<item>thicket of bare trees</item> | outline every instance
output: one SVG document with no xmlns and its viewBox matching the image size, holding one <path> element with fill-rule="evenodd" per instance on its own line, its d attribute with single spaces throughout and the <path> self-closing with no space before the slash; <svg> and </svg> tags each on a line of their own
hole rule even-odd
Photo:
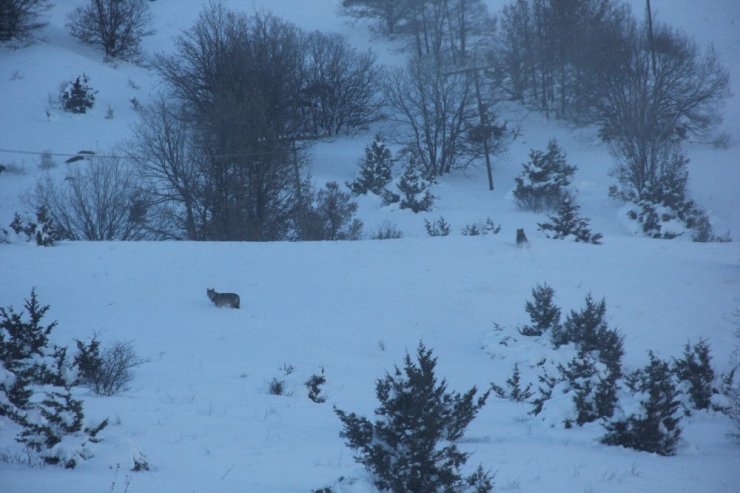
<svg viewBox="0 0 740 493">
<path fill-rule="evenodd" d="M 313 210 L 312 194 L 304 172 L 304 158 L 300 143 L 363 127 L 377 118 L 380 105 L 374 56 L 352 49 L 343 37 L 306 32 L 268 13 L 245 14 L 227 9 L 223 4 L 212 2 L 205 7 L 192 27 L 177 38 L 175 53 L 155 57 L 155 65 L 167 86 L 168 94 L 145 111 L 129 151 L 145 179 L 154 208 L 173 234 L 193 239 L 264 241 L 300 237 L 300 219 Z"/>
<path fill-rule="evenodd" d="M 509 3 L 501 12 L 495 57 L 503 75 L 502 86 L 511 98 L 519 100 L 540 111 L 560 117 L 582 121 L 592 113 L 588 96 L 599 84 L 594 78 L 598 74 L 611 75 L 614 71 L 614 65 L 628 55 L 626 31 L 632 20 L 629 8 L 619 0 L 517 0 Z"/>
<path fill-rule="evenodd" d="M 111 157 L 96 157 L 90 162 L 80 163 L 64 181 L 56 182 L 49 178 L 40 181 L 31 199 L 35 208 L 44 207 L 47 211 L 61 237 L 72 240 L 100 241 L 105 240 L 141 240 L 155 237 L 148 228 L 147 201 L 142 194 L 140 183 L 124 161 Z"/>
</svg>

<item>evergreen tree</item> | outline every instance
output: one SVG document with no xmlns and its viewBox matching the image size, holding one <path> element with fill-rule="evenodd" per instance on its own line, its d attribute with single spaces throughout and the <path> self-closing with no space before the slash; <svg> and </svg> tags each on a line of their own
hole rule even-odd
<svg viewBox="0 0 740 493">
<path fill-rule="evenodd" d="M 0 43 L 8 41 L 12 39 L 23 39 L 30 38 L 33 32 L 47 25 L 47 22 L 41 20 L 42 13 L 49 9 L 52 4 L 47 0 L 0 0 Z"/>
<path fill-rule="evenodd" d="M 429 210 L 433 202 L 433 197 L 429 191 L 430 183 L 423 175 L 418 168 L 414 160 L 410 159 L 397 186 L 403 195 L 399 204 L 402 209 L 409 208 L 415 213 Z"/>
<path fill-rule="evenodd" d="M 565 154 L 554 139 L 548 143 L 547 152 L 531 150 L 529 155 L 530 161 L 524 164 L 522 173 L 515 179 L 516 187 L 513 193 L 520 208 L 527 210 L 539 211 L 553 208 L 566 194 L 565 189 L 570 183 L 576 167 L 567 164 Z"/>
<path fill-rule="evenodd" d="M 521 335 L 532 336 L 539 336 L 549 329 L 556 331 L 559 326 L 561 311 L 559 307 L 555 306 L 553 302 L 554 294 L 554 290 L 546 283 L 532 288 L 532 300 L 525 303 L 525 309 L 529 315 L 531 320 L 531 325 L 524 326 L 520 331 Z"/>
<path fill-rule="evenodd" d="M 583 218 L 578 215 L 579 206 L 567 196 L 562 198 L 556 216 L 549 215 L 550 223 L 538 223 L 538 230 L 547 232 L 551 230 L 551 234 L 546 233 L 547 238 L 560 239 L 571 239 L 577 242 L 599 244 L 602 237 L 600 233 L 593 234 L 589 228 L 589 219 Z"/>
<path fill-rule="evenodd" d="M 390 182 L 393 163 L 393 158 L 390 149 L 386 146 L 384 138 L 382 134 L 378 133 L 371 144 L 365 147 L 365 156 L 361 163 L 359 174 L 353 182 L 346 184 L 354 194 L 365 194 L 369 191 L 377 195 L 381 195 L 386 185 Z"/>
<path fill-rule="evenodd" d="M 568 391 L 572 392 L 576 413 L 576 422 L 578 426 L 603 418 L 608 418 L 613 415 L 617 401 L 617 381 L 619 377 L 604 364 L 594 359 L 592 354 L 581 349 L 575 357 L 565 367 L 561 365 L 559 370 L 564 379 L 568 382 Z"/>
<path fill-rule="evenodd" d="M 5 369 L 14 374 L 16 378 L 0 383 L 0 393 L 5 393 L 8 401 L 4 403 L 0 399 L 0 415 L 16 415 L 17 410 L 26 410 L 32 392 L 28 386 L 33 383 L 44 384 L 55 384 L 52 377 L 55 373 L 48 365 L 53 361 L 54 350 L 48 350 L 48 336 L 57 324 L 55 321 L 45 326 L 41 321 L 50 307 L 40 305 L 34 288 L 24 305 L 25 311 L 15 312 L 12 307 L 0 307 L 0 360 L 4 365 Z"/>
<path fill-rule="evenodd" d="M 476 387 L 463 394 L 447 391 L 446 380 L 438 381 L 435 374 L 436 360 L 424 345 L 420 343 L 417 353 L 418 363 L 413 362 L 407 352 L 403 369 L 397 368 L 376 382 L 376 394 L 381 405 L 375 410 L 376 420 L 372 422 L 364 417 L 334 409 L 345 427 L 340 436 L 346 439 L 348 446 L 357 451 L 356 460 L 366 466 L 374 475 L 376 487 L 384 491 L 421 493 L 462 491 L 489 492 L 492 488 L 490 477 L 480 469 L 468 478 L 463 477 L 460 470 L 470 455 L 460 451 L 455 444 L 463 435 L 465 429 L 485 403 L 489 392 L 474 400 Z"/>
<path fill-rule="evenodd" d="M 74 358 L 74 363 L 78 370 L 78 376 L 79 382 L 88 385 L 93 385 L 98 379 L 104 364 L 100 349 L 101 342 L 97 337 L 95 333 L 88 344 L 80 340 L 75 340 L 78 352 Z"/>
<path fill-rule="evenodd" d="M 701 340 L 692 347 L 687 343 L 684 349 L 683 358 L 674 360 L 673 371 L 679 380 L 686 383 L 688 387 L 688 394 L 694 407 L 699 410 L 709 408 L 711 404 L 711 400 L 713 393 L 713 385 L 715 374 L 711 364 L 710 347 L 706 341 Z"/>
<path fill-rule="evenodd" d="M 597 351 L 599 361 L 606 365 L 617 377 L 621 377 L 621 359 L 623 355 L 623 337 L 617 330 L 609 328 L 606 318 L 606 304 L 604 299 L 596 303 L 591 294 L 587 294 L 585 305 L 580 312 L 571 311 L 562 327 L 552 331 L 552 340 L 556 348 L 564 344 L 575 343 L 578 348 L 585 352 Z"/>
<path fill-rule="evenodd" d="M 16 440 L 39 454 L 46 464 L 58 464 L 68 468 L 75 468 L 78 459 L 86 460 L 93 456 L 87 448 L 87 443 L 98 443 L 97 434 L 107 426 L 107 419 L 95 427 L 83 429 L 84 419 L 82 402 L 72 397 L 70 387 L 65 386 L 62 391 L 55 390 L 46 393 L 46 398 L 39 404 L 40 418 L 36 422 L 28 415 L 23 422 L 24 429 L 19 435 Z M 65 440 L 74 442 L 72 447 L 59 446 Z"/>
<path fill-rule="evenodd" d="M 25 312 L 16 313 L 12 307 L 0 308 L 0 372 L 4 371 L 11 375 L 0 375 L 0 418 L 6 417 L 23 427 L 16 440 L 49 464 L 60 464 L 70 468 L 74 467 L 79 459 L 88 459 L 91 455 L 87 444 L 97 442 L 96 434 L 106 426 L 107 420 L 93 428 L 83 429 L 82 402 L 72 398 L 68 374 L 70 369 L 67 360 L 67 347 L 49 346 L 49 336 L 57 322 L 46 324 L 42 322 L 50 306 L 40 304 L 33 289 L 30 298 L 25 301 Z M 32 397 L 42 384 L 47 389 L 44 400 L 40 402 Z"/>
<path fill-rule="evenodd" d="M 305 383 L 308 391 L 308 395 L 309 399 L 316 403 L 323 403 L 326 401 L 326 397 L 323 393 L 321 386 L 326 383 L 326 378 L 324 374 L 324 369 L 322 368 L 320 374 L 315 374 L 310 377 Z"/>
<path fill-rule="evenodd" d="M 627 377 L 627 385 L 634 394 L 643 397 L 640 401 L 640 411 L 625 418 L 608 422 L 604 425 L 607 433 L 602 439 L 603 444 L 618 445 L 663 455 L 674 455 L 681 432 L 680 423 L 678 392 L 673 381 L 673 376 L 669 365 L 658 358 L 651 352 L 649 365 Z"/>
<path fill-rule="evenodd" d="M 87 110 L 93 107 L 95 100 L 95 95 L 97 91 L 92 89 L 88 84 L 89 78 L 84 74 L 78 77 L 73 81 L 68 83 L 63 89 L 60 97 L 63 109 L 70 112 L 79 114 L 86 113 Z"/>
</svg>

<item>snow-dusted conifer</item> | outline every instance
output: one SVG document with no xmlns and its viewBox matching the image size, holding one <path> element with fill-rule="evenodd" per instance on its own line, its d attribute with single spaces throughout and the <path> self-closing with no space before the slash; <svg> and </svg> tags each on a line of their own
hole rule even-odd
<svg viewBox="0 0 740 493">
<path fill-rule="evenodd" d="M 678 400 L 679 392 L 676 388 L 669 364 L 659 359 L 651 352 L 649 365 L 627 377 L 627 385 L 639 400 L 640 411 L 620 419 L 615 419 L 604 424 L 607 434 L 602 438 L 602 442 L 611 445 L 618 445 L 663 455 L 674 455 L 681 434 L 680 421 L 680 401 Z"/>
<path fill-rule="evenodd" d="M 354 194 L 365 194 L 369 191 L 376 194 L 381 195 L 385 187 L 390 181 L 392 177 L 392 167 L 394 161 L 390 149 L 386 146 L 384 136 L 378 132 L 371 144 L 365 147 L 365 156 L 361 163 L 359 173 L 355 180 L 347 185 Z"/>
<path fill-rule="evenodd" d="M 557 330 L 560 324 L 561 309 L 553 303 L 554 291 L 546 282 L 542 285 L 538 285 L 532 289 L 532 300 L 528 300 L 525 304 L 525 309 L 530 316 L 531 324 L 525 326 L 520 329 L 520 334 L 528 336 L 539 336 L 548 330 Z"/>
<path fill-rule="evenodd" d="M 61 465 L 67 468 L 74 468 L 79 460 L 87 460 L 93 456 L 88 447 L 89 443 L 98 443 L 97 434 L 108 425 L 106 420 L 92 428 L 84 428 L 84 418 L 82 402 L 72 397 L 70 387 L 64 386 L 63 391 L 55 390 L 46 393 L 46 398 L 35 408 L 40 412 L 26 415 L 22 424 L 24 428 L 16 440 L 36 452 L 45 463 L 55 465 Z"/>
<path fill-rule="evenodd" d="M 553 344 L 557 347 L 564 344 L 573 343 L 581 350 L 587 352 L 598 351 L 598 360 L 607 366 L 611 372 L 617 376 L 621 376 L 621 359 L 623 355 L 623 336 L 615 329 L 610 328 L 606 320 L 606 304 L 603 298 L 599 303 L 595 302 L 591 294 L 587 294 L 585 305 L 580 312 L 571 311 L 562 327 L 553 328 L 551 336 Z"/>
<path fill-rule="evenodd" d="M 710 347 L 706 341 L 701 340 L 692 347 L 687 343 L 684 349 L 684 353 L 682 358 L 674 360 L 673 366 L 673 370 L 678 380 L 687 386 L 687 392 L 695 409 L 706 409 L 710 407 L 713 391 L 713 385 L 715 374 L 711 364 Z"/>
<path fill-rule="evenodd" d="M 601 233 L 592 233 L 589 227 L 589 219 L 578 216 L 579 206 L 568 196 L 564 196 L 561 201 L 557 211 L 557 215 L 549 215 L 550 222 L 542 223 L 538 223 L 538 230 L 545 231 L 548 238 L 559 239 L 572 239 L 573 241 L 586 243 L 599 244 L 602 237 Z"/>
<path fill-rule="evenodd" d="M 554 138 L 548 144 L 546 152 L 531 150 L 529 155 L 530 161 L 524 164 L 522 173 L 515 179 L 516 187 L 513 193 L 520 208 L 526 210 L 539 211 L 553 208 L 566 194 L 565 189 L 570 183 L 573 175 L 576 170 L 575 166 L 568 165 L 563 151 L 558 145 Z"/>
<path fill-rule="evenodd" d="M 84 74 L 79 76 L 73 81 L 67 83 L 63 88 L 60 97 L 63 109 L 69 112 L 81 114 L 92 108 L 95 102 L 95 94 L 98 92 L 89 86 L 89 77 Z"/>
<path fill-rule="evenodd" d="M 399 206 L 403 209 L 407 208 L 416 213 L 429 210 L 433 202 L 433 197 L 429 191 L 430 181 L 425 178 L 419 169 L 414 159 L 410 159 L 397 186 L 402 194 Z"/>
<path fill-rule="evenodd" d="M 372 472 L 376 487 L 384 491 L 402 492 L 471 491 L 482 493 L 492 490 L 491 478 L 479 468 L 477 472 L 466 478 L 460 471 L 469 457 L 468 453 L 460 451 L 455 444 L 463 435 L 465 429 L 485 403 L 490 391 L 475 399 L 476 387 L 463 394 L 447 391 L 446 380 L 438 381 L 435 374 L 436 360 L 424 345 L 420 343 L 417 353 L 418 364 L 406 353 L 404 369 L 397 368 L 376 382 L 376 394 L 381 405 L 375 410 L 375 423 L 361 416 L 334 408 L 344 426 L 341 436 L 346 439 L 348 446 L 357 451 L 356 459 Z"/>
</svg>

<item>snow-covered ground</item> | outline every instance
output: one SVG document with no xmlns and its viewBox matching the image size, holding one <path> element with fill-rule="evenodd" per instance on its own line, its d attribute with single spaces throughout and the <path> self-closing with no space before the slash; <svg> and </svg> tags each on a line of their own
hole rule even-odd
<svg viewBox="0 0 740 493">
<path fill-rule="evenodd" d="M 612 160 L 591 129 L 575 129 L 514 108 L 503 116 L 523 133 L 495 162 L 495 192 L 488 192 L 482 168 L 447 175 L 435 188 L 435 209 L 425 216 L 382 206 L 377 198 L 361 197 L 359 214 L 369 234 L 388 219 L 406 235 L 401 240 L 324 243 L 64 243 L 52 249 L 19 242 L 0 246 L 0 306 L 20 306 L 35 286 L 42 303 L 51 305 L 49 319 L 60 321 L 52 340 L 66 346 L 99 330 L 103 341 L 128 340 L 143 359 L 130 390 L 113 397 L 99 397 L 82 388 L 76 390 L 89 419 L 111 418 L 93 458 L 73 471 L 24 466 L 11 426 L 0 429 L 0 492 L 6 493 L 66 491 L 159 492 L 298 492 L 329 485 L 341 476 L 361 479 L 341 492 L 373 492 L 339 435 L 340 424 L 331 406 L 370 415 L 376 405 L 373 383 L 423 340 L 439 359 L 438 370 L 454 390 L 505 383 L 514 365 L 538 360 L 544 350 L 533 345 L 528 352 L 495 349 L 498 323 L 508 331 L 528 321 L 523 305 L 536 283 L 549 282 L 564 313 L 581 308 L 586 294 L 606 299 L 609 324 L 625 334 L 625 366 L 628 371 L 646 364 L 648 349 L 665 358 L 679 355 L 685 343 L 708 339 L 717 371 L 729 370 L 740 308 L 740 248 L 737 243 L 708 244 L 635 238 L 618 215 L 620 204 L 607 197 Z M 107 151 L 128 137 L 136 116 L 130 98 L 145 102 L 159 88 L 156 76 L 140 66 L 102 63 L 100 51 L 78 44 L 64 29 L 65 15 L 83 0 L 57 1 L 40 41 L 18 50 L 0 48 L 0 161 L 25 172 L 0 174 L 0 227 L 7 227 L 15 211 L 24 211 L 23 195 L 40 177 L 39 156 L 6 150 L 68 154 L 84 149 Z M 527 414 L 529 406 L 492 398 L 470 426 L 461 446 L 473 454 L 469 462 L 494 471 L 497 490 L 561 492 L 736 492 L 740 486 L 740 449 L 725 436 L 731 425 L 721 413 L 699 412 L 683 420 L 684 434 L 676 457 L 663 457 L 600 444 L 601 428 L 596 424 L 568 430 Z M 703 47 L 712 42 L 731 72 L 734 97 L 728 101 L 722 130 L 731 137 L 727 150 L 697 143 L 689 144 L 691 194 L 709 211 L 718 231 L 740 236 L 740 4 L 732 0 L 652 0 L 657 19 L 687 30 Z M 547 239 L 535 230 L 545 215 L 520 212 L 511 201 L 511 189 L 530 148 L 542 148 L 555 136 L 578 169 L 574 182 L 582 212 L 605 240 L 599 247 Z M 386 43 L 373 39 L 366 26 L 338 16 L 336 0 L 229 0 L 229 8 L 265 8 L 305 28 L 344 32 L 361 50 L 371 46 L 382 62 L 395 63 L 400 55 Z M 317 144 L 312 150 L 311 174 L 317 182 L 351 180 L 370 134 Z M 191 24 L 205 0 L 158 1 L 150 3 L 158 32 L 144 41 L 147 54 L 171 49 L 173 36 Z M 95 109 L 84 116 L 47 109 L 61 82 L 85 72 L 99 93 Z M 241 294 L 241 310 L 216 309 L 204 295 L 207 287 Z M 328 401 L 319 405 L 307 399 L 304 381 L 324 368 Z M 461 237 L 462 226 L 488 218 L 503 226 L 499 235 Z M 427 238 L 423 220 L 441 216 L 453 225 L 453 237 Z M 291 396 L 268 395 L 268 381 L 284 377 Z M 147 455 L 152 471 L 129 472 L 136 452 Z M 517 249 L 513 238 L 521 226 L 528 232 L 530 247 Z M 640 13 L 644 2 L 631 0 L 635 11 Z M 64 173 L 63 156 L 53 173 Z M 296 370 L 286 377 L 282 368 L 292 365 Z M 505 2 L 490 0 L 494 11 Z M 109 106 L 115 117 L 104 118 Z"/>
</svg>

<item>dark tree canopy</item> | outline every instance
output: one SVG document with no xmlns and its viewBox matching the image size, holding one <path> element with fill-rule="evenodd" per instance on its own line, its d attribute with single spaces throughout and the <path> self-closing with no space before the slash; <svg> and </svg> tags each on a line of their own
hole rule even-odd
<svg viewBox="0 0 740 493">
<path fill-rule="evenodd" d="M 32 32 L 45 26 L 47 23 L 41 19 L 43 12 L 50 8 L 51 4 L 48 0 L 0 0 L 0 42 L 8 41 L 12 39 L 25 39 L 31 36 Z"/>
</svg>

